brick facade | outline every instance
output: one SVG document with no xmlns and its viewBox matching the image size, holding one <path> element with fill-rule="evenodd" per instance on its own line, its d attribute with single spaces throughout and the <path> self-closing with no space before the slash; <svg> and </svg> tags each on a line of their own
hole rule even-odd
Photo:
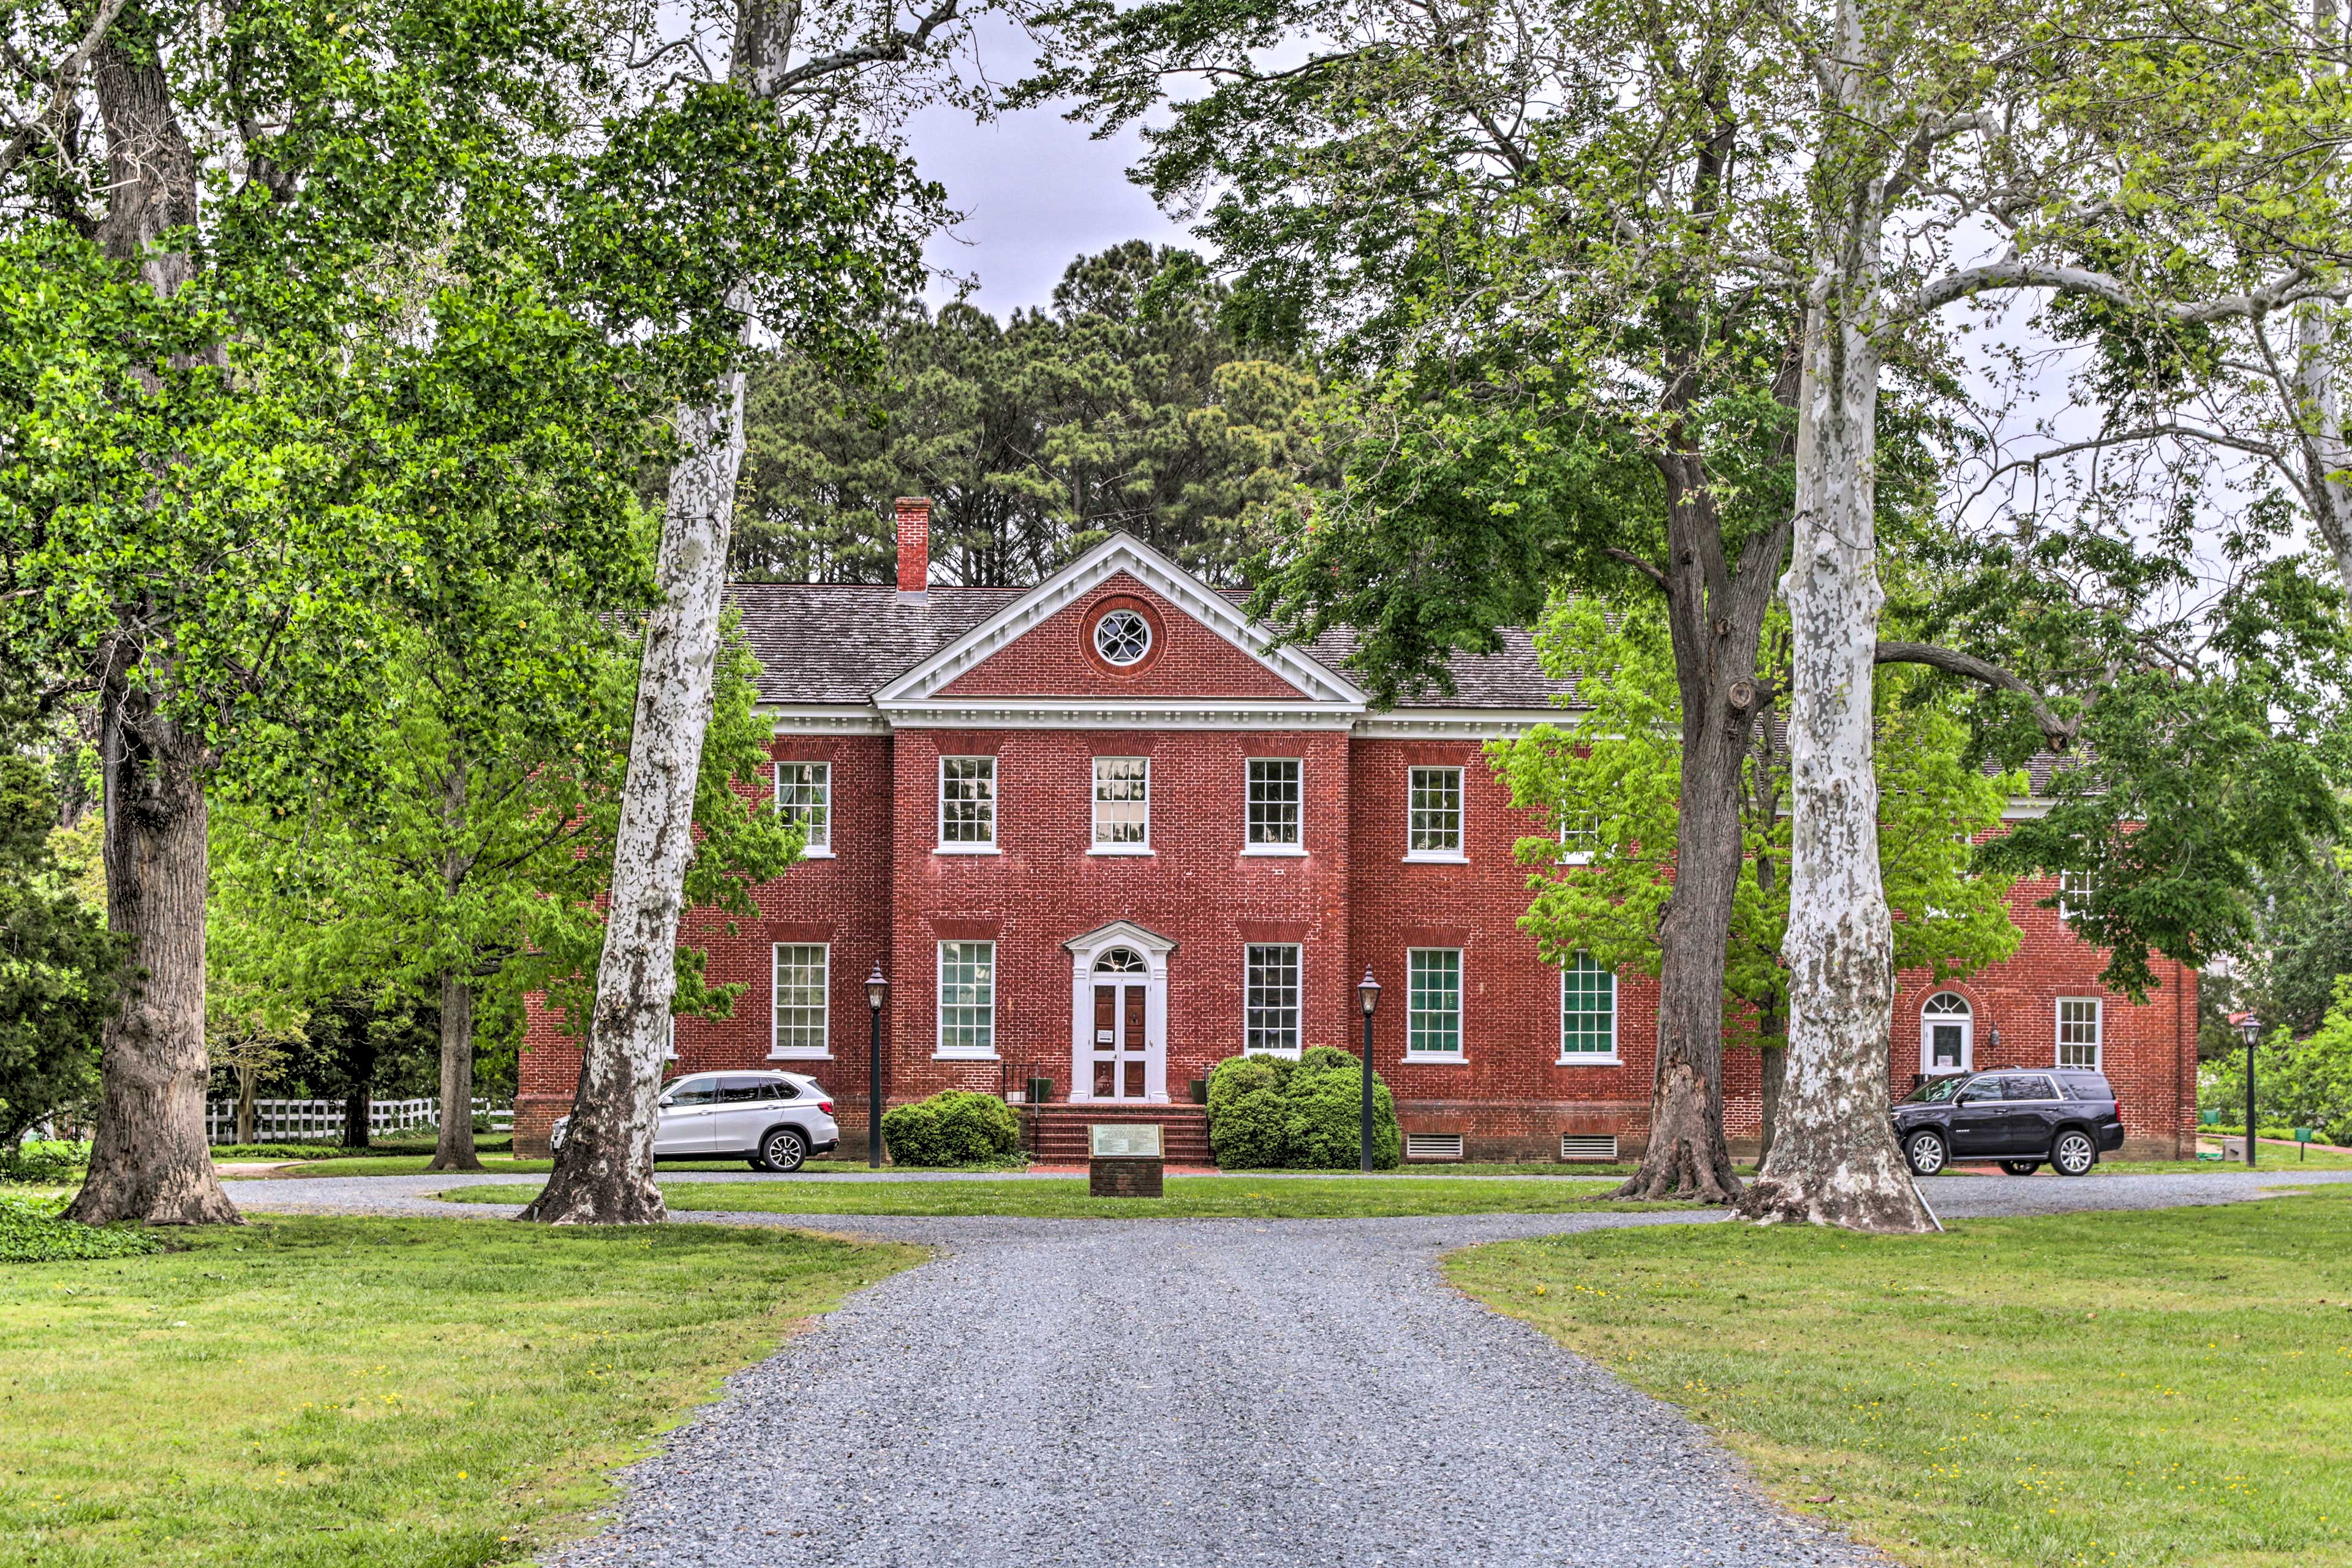
<svg viewBox="0 0 2352 1568">
<path fill-rule="evenodd" d="M 778 760 L 831 765 L 831 849 L 756 891 L 763 921 L 698 925 L 712 980 L 745 983 L 732 1019 L 678 1021 L 678 1071 L 772 1065 L 774 942 L 828 944 L 829 1054 L 772 1063 L 814 1073 L 835 1098 L 848 1151 L 862 1151 L 868 1090 L 866 976 L 877 964 L 892 982 L 884 1029 L 887 1102 L 908 1102 L 948 1087 L 1005 1093 L 1044 1076 L 1059 1101 L 1087 1089 L 1075 1055 L 1088 1004 L 1066 942 L 1123 921 L 1164 945 L 1164 1093 L 1171 1105 L 1243 1042 L 1244 949 L 1252 942 L 1297 943 L 1302 952 L 1302 1043 L 1357 1049 L 1361 1021 L 1353 988 L 1368 966 L 1383 984 L 1374 1049 L 1407 1132 L 1460 1134 L 1466 1159 L 1558 1159 L 1563 1134 L 1613 1135 L 1629 1153 L 1645 1139 L 1656 1027 L 1654 983 L 1631 974 L 1618 984 L 1615 1058 L 1561 1057 L 1561 978 L 1517 925 L 1528 897 L 1512 844 L 1531 829 L 1485 763 L 1480 740 L 1527 717 L 1466 708 L 1385 721 L 1302 688 L 1264 654 L 1236 644 L 1223 613 L 1141 547 L 1124 541 L 1095 581 L 1065 587 L 1067 602 L 937 686 L 864 720 L 793 702 L 793 671 L 768 652 Z M 2171 1155 L 2192 1137 L 2196 974 L 2172 965 L 2145 1006 L 2099 990 L 2100 955 L 2036 906 L 2048 884 L 2021 883 L 2013 900 L 2023 940 L 2014 957 L 1950 988 L 1970 1004 L 1974 1067 L 2052 1064 L 2060 998 L 2100 999 L 2102 1064 L 2122 1099 L 2131 1153 Z M 945 1059 L 938 1053 L 940 942 L 993 942 L 995 1054 L 987 1060 Z M 1461 1060 L 1407 1059 L 1408 952 L 1417 947 L 1461 952 Z M 516 1126 L 519 1149 L 543 1148 L 546 1129 L 572 1094 L 579 1050 L 536 1008 L 529 1023 Z M 1149 853 L 1093 854 L 1095 758 L 1150 759 Z M 940 853 L 940 758 L 995 758 L 995 843 L 982 853 Z M 1244 781 L 1253 757 L 1299 763 L 1302 853 L 1247 853 Z M 1462 770 L 1462 859 L 1408 858 L 1408 777 L 1414 766 Z M 1151 621 L 1154 649 L 1141 668 L 1120 672 L 1091 653 L 1092 619 L 1124 605 Z M 1906 973 L 1894 1012 L 1889 1060 L 1898 1093 L 1920 1072 L 1921 1007 L 1937 987 Z M 1753 1148 L 1761 1119 L 1758 1053 L 1727 1053 L 1727 1118 L 1735 1144 Z M 893 626 L 908 665 L 989 628 L 927 634 Z M 1018 698 L 1099 699 L 1129 707 L 1024 710 Z M 919 597 L 880 591 L 871 615 L 923 615 Z M 753 628 L 791 655 L 788 622 Z"/>
</svg>

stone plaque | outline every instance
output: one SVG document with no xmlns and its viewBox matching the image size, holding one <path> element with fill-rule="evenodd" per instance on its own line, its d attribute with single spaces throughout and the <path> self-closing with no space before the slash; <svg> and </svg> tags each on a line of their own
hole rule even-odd
<svg viewBox="0 0 2352 1568">
<path fill-rule="evenodd" d="M 1139 1123 L 1089 1124 L 1090 1153 L 1094 1158 L 1159 1158 L 1162 1156 L 1161 1127 L 1156 1122 Z"/>
</svg>

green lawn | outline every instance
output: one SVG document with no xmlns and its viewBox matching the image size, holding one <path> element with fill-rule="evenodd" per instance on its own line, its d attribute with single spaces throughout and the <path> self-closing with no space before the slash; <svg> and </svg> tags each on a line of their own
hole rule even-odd
<svg viewBox="0 0 2352 1568">
<path fill-rule="evenodd" d="M 1448 1260 L 1452 1280 L 1715 1426 L 1782 1499 L 1832 1519 L 1910 1563 L 1977 1567 L 2283 1568 L 2352 1563 L 2352 1193 L 2323 1192 L 2226 1207 L 1958 1223 L 1940 1237 L 1872 1238 L 1812 1228 L 1729 1226 L 1614 1231 L 1474 1247 Z"/>
<path fill-rule="evenodd" d="M 341 1157 L 289 1164 L 273 1173 L 249 1173 L 224 1178 L 265 1180 L 289 1176 L 364 1176 L 420 1174 L 428 1171 L 430 1154 Z M 485 1172 L 545 1173 L 552 1168 L 549 1159 L 520 1159 L 510 1155 L 484 1155 L 481 1162 Z M 656 1168 L 663 1172 L 699 1169 L 747 1170 L 743 1158 L 688 1160 L 663 1159 Z M 862 1162 L 811 1161 L 803 1169 L 811 1173 L 863 1171 L 866 1168 Z"/>
<path fill-rule="evenodd" d="M 663 1194 L 671 1211 L 723 1210 L 793 1214 L 1144 1218 L 1234 1217 L 1272 1219 L 1494 1213 L 1553 1213 L 1628 1205 L 1596 1201 L 1615 1184 L 1556 1178 L 1454 1183 L 1351 1175 L 1259 1181 L 1228 1177 L 1169 1177 L 1161 1199 L 1090 1199 L 1084 1178 L 938 1183 L 856 1183 L 790 1180 L 761 1184 L 665 1183 Z M 457 1201 L 512 1204 L 527 1201 L 530 1188 L 509 1185 L 453 1188 L 442 1195 Z"/>
<path fill-rule="evenodd" d="M 850 1289 L 920 1260 L 919 1248 L 865 1245 L 784 1231 L 693 1226 L 606 1230 L 323 1217 L 276 1219 L 171 1237 L 184 1250 L 152 1257 L 0 1268 L 0 1394 L 9 1441 L 0 1477 L 0 1563 L 62 1568 L 227 1563 L 309 1568 L 445 1568 L 525 1560 L 583 1525 L 583 1512 L 610 1499 L 606 1473 L 713 1392 L 719 1377 L 760 1357 Z"/>
</svg>

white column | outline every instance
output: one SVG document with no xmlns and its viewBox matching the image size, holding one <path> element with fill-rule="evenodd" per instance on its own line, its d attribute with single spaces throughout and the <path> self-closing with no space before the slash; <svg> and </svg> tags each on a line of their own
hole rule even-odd
<svg viewBox="0 0 2352 1568">
<path fill-rule="evenodd" d="M 1167 954 L 1154 952 L 1148 956 L 1146 1086 L 1146 1101 L 1161 1105 L 1169 1102 L 1166 1080 L 1166 1058 L 1168 983 Z"/>
<path fill-rule="evenodd" d="M 1090 1050 L 1093 1024 L 1090 990 L 1093 953 L 1081 952 L 1073 955 L 1072 1071 L 1068 1099 L 1076 1104 L 1092 1101 Z"/>
</svg>

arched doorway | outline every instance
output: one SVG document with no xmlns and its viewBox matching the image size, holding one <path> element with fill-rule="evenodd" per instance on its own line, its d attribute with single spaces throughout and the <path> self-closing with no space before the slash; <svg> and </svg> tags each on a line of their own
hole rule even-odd
<svg viewBox="0 0 2352 1568">
<path fill-rule="evenodd" d="M 1947 990 L 1931 995 L 1923 1005 L 1921 1019 L 1921 1046 L 1922 1073 L 1931 1076 L 1973 1070 L 1973 1012 L 1966 998 Z"/>
<path fill-rule="evenodd" d="M 1166 1103 L 1167 962 L 1176 944 L 1129 921 L 1119 921 L 1065 943 L 1074 961 L 1073 1055 L 1070 1098 L 1075 1102 Z"/>
</svg>

